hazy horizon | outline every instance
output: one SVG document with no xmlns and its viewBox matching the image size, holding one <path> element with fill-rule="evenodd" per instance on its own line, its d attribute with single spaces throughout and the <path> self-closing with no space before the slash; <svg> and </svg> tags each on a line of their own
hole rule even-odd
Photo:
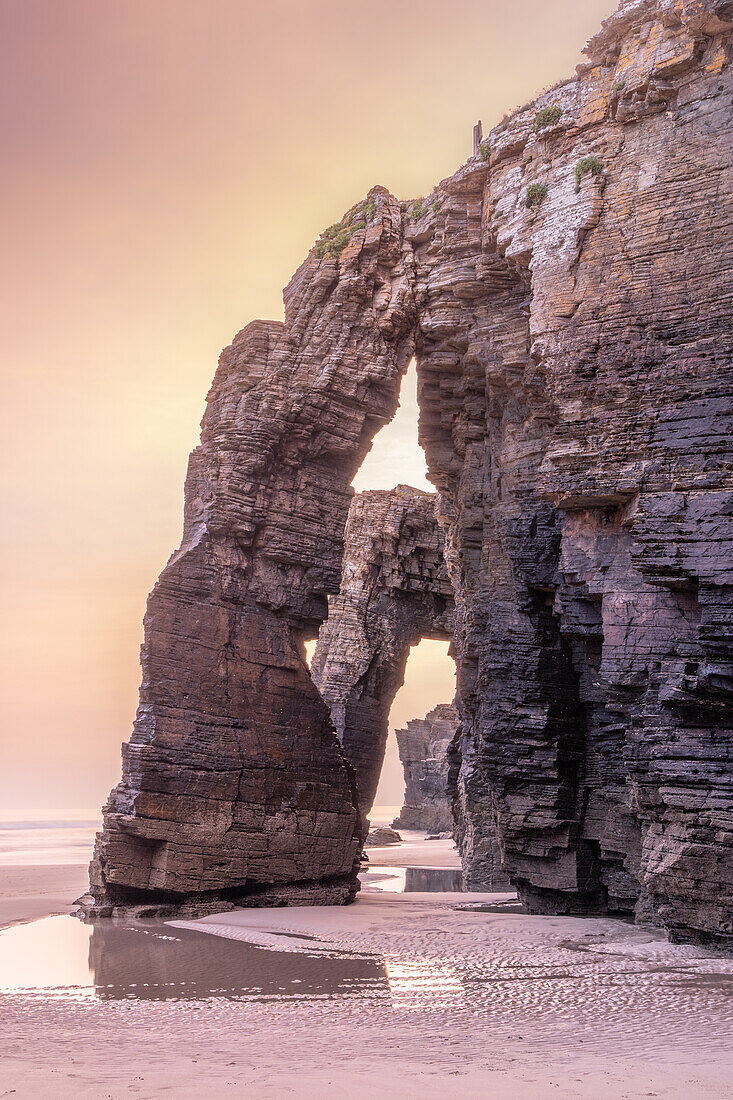
<svg viewBox="0 0 733 1100">
<path fill-rule="evenodd" d="M 1 563 L 6 627 L 3 640 L 0 805 L 4 810 L 98 806 L 120 775 L 120 744 L 129 737 L 139 686 L 139 649 L 146 596 L 181 535 L 183 479 L 220 349 L 252 318 L 282 316 L 282 289 L 323 228 L 379 182 L 404 199 L 424 194 L 467 159 L 474 121 L 481 116 L 486 131 L 508 110 L 572 73 L 587 39 L 616 6 L 615 0 L 529 0 L 519 9 L 491 0 L 463 0 L 451 8 L 430 0 L 417 12 L 406 0 L 377 0 L 366 10 L 326 0 L 303 5 L 291 0 L 219 0 L 215 12 L 199 0 L 122 0 L 112 7 L 89 0 L 8 0 L 3 7 L 1 128 L 5 153 L 2 387 L 4 462 L 0 497 L 6 524 Z M 450 691 L 452 662 L 429 645 L 414 653 L 392 723 L 425 715 L 437 690 Z M 391 435 L 393 452 L 361 470 L 356 485 L 400 466 L 397 481 L 423 485 L 424 459 L 417 446 L 414 408 Z M 401 780 L 392 749 L 380 798 Z"/>
</svg>

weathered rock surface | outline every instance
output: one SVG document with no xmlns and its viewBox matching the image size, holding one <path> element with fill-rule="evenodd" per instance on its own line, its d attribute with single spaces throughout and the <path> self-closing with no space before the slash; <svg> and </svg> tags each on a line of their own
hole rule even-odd
<svg viewBox="0 0 733 1100">
<path fill-rule="evenodd" d="M 395 695 L 403 682 L 410 648 L 424 638 L 451 638 L 453 627 L 453 591 L 445 565 L 443 533 L 435 518 L 436 495 L 401 485 L 393 490 L 365 492 L 353 498 L 345 533 L 345 549 L 339 594 L 330 599 L 328 618 L 321 631 L 311 665 L 311 676 L 331 711 L 332 720 L 346 756 L 354 768 L 360 807 L 366 817 L 374 800 L 386 747 L 389 714 Z"/>
<path fill-rule="evenodd" d="M 325 706 L 308 677 L 301 648 L 325 616 L 325 595 L 338 590 L 348 485 L 378 426 L 393 413 L 401 373 L 413 351 L 418 359 L 420 427 L 445 533 L 445 556 L 454 591 L 460 731 L 450 777 L 466 814 L 465 873 L 478 875 L 496 822 L 503 864 L 528 905 L 536 911 L 633 913 L 663 924 L 674 938 L 733 945 L 733 499 L 731 409 L 733 386 L 732 0 L 628 0 L 592 41 L 577 75 L 501 123 L 473 159 L 426 198 L 405 209 L 379 188 L 359 216 L 319 242 L 286 291 L 286 323 L 249 325 L 222 359 L 188 477 L 185 538 L 150 599 L 140 713 L 92 866 L 92 887 L 99 904 L 164 895 L 332 886 L 333 901 L 351 897 L 361 833 L 353 787 Z"/>
<path fill-rule="evenodd" d="M 449 770 L 448 749 L 455 736 L 458 724 L 458 713 L 453 704 L 440 704 L 423 718 L 408 721 L 406 728 L 395 730 L 405 781 L 405 795 L 403 807 L 393 824 L 398 828 L 424 830 L 432 833 L 453 832 L 452 799 L 448 789 L 448 776 Z"/>
<path fill-rule="evenodd" d="M 416 257 L 421 433 L 449 527 L 448 554 L 457 594 L 458 701 L 462 719 L 460 776 L 475 847 L 498 819 L 502 860 L 526 903 L 538 911 L 637 913 L 663 923 L 673 936 L 730 945 L 733 931 L 732 614 L 731 379 L 732 317 L 731 3 L 641 1 L 624 5 L 589 45 L 589 65 L 491 133 L 485 162 L 472 162 L 443 186 L 442 209 L 408 228 Z M 554 107 L 552 125 L 539 126 L 538 111 Z"/>
</svg>

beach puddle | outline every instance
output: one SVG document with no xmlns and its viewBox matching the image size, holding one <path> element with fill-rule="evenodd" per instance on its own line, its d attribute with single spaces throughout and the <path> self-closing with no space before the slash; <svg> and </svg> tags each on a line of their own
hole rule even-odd
<svg viewBox="0 0 733 1100">
<path fill-rule="evenodd" d="M 380 866 L 361 873 L 359 877 L 363 886 L 390 893 L 406 893 L 415 892 L 448 893 L 462 892 L 462 870 L 413 867 L 394 867 Z"/>
<path fill-rule="evenodd" d="M 379 956 L 317 955 L 279 951 L 166 925 L 161 921 L 83 923 L 72 916 L 56 916 L 0 931 L 0 993 L 26 995 L 50 999 L 146 1000 L 206 1001 L 216 998 L 261 1002 L 319 1000 L 379 994 L 389 997 L 389 980 L 383 960 Z"/>
</svg>

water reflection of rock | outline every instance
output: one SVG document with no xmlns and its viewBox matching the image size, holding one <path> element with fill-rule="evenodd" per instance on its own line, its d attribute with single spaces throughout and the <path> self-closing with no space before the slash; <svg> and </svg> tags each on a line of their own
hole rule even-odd
<svg viewBox="0 0 733 1100">
<path fill-rule="evenodd" d="M 405 884 L 405 892 L 456 892 L 462 890 L 462 871 L 457 869 L 442 869 L 407 867 L 406 871 Z"/>
<path fill-rule="evenodd" d="M 98 996 L 106 999 L 201 1000 L 217 997 L 263 1001 L 274 999 L 318 999 L 375 993 L 390 996 L 384 961 L 379 957 L 360 957 L 345 955 L 312 955 L 259 948 L 244 942 L 167 926 L 161 922 L 150 921 L 131 924 L 95 923 L 91 929 L 89 960 Z"/>
</svg>

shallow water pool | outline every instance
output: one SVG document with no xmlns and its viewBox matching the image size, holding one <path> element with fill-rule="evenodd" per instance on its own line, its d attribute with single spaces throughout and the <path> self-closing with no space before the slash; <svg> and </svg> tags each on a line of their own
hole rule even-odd
<svg viewBox="0 0 733 1100">
<path fill-rule="evenodd" d="M 71 916 L 55 916 L 0 931 L 0 993 L 35 995 L 49 998 L 207 1001 L 213 997 L 252 1001 L 321 999 L 347 996 L 387 988 L 387 976 L 382 958 L 346 954 L 312 955 L 273 950 L 184 929 L 172 928 L 161 921 L 137 921 L 124 924 L 108 921 L 86 924 Z"/>
</svg>

